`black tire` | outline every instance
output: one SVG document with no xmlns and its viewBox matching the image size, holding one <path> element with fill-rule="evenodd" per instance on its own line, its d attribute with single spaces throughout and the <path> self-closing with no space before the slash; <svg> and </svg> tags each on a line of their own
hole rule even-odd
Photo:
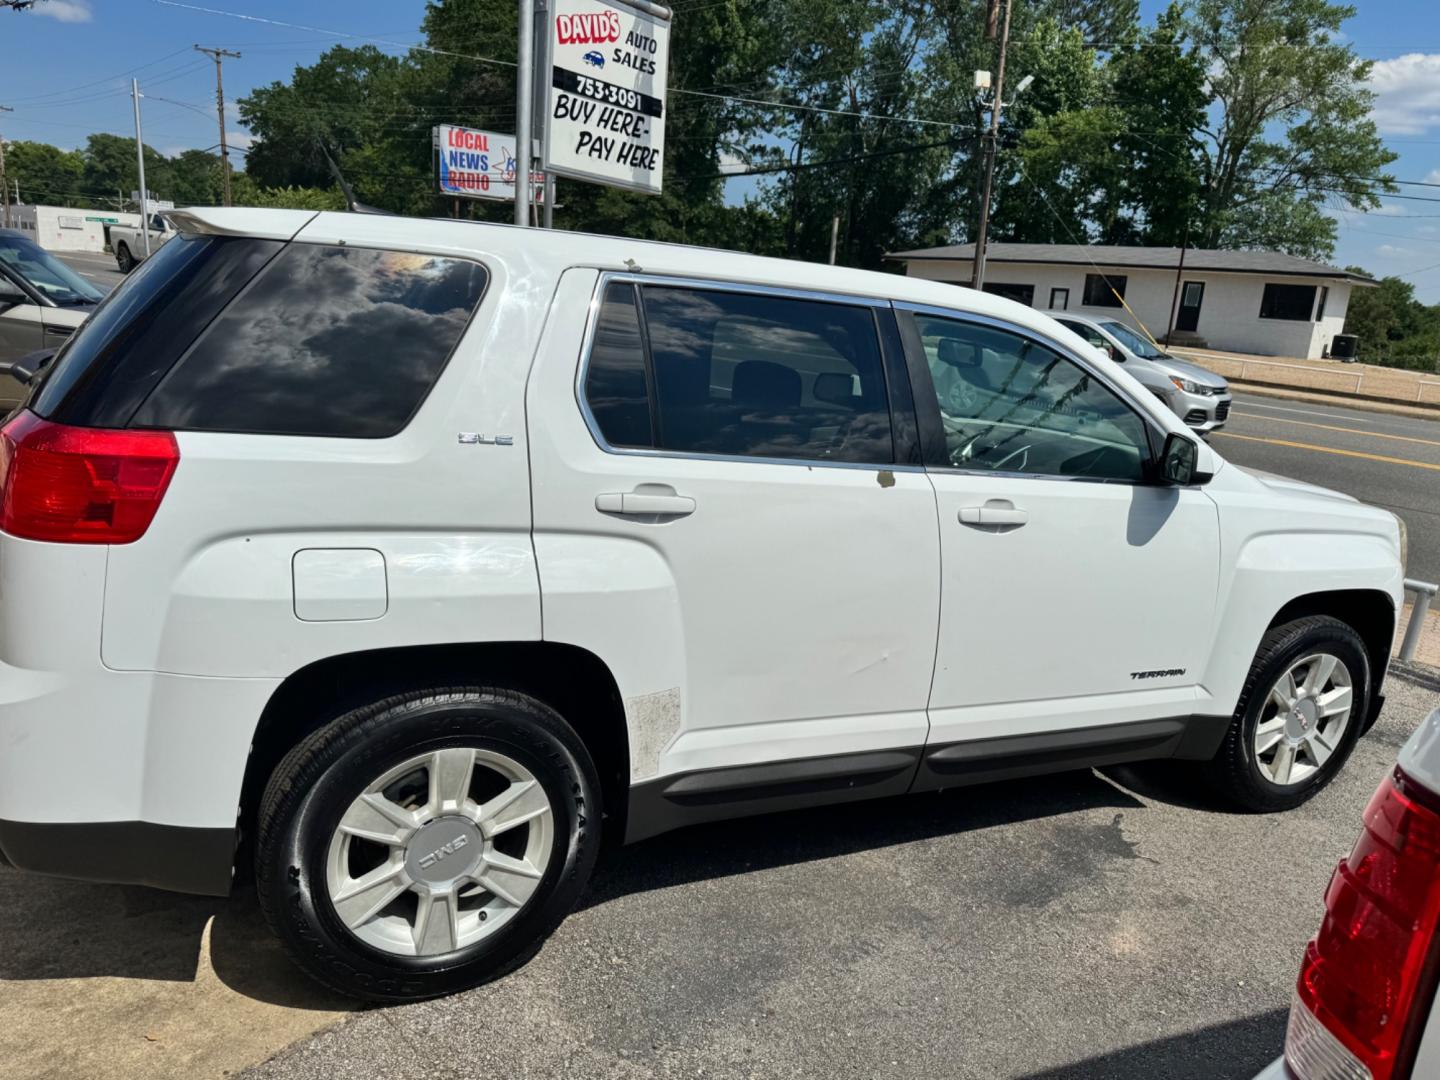
<svg viewBox="0 0 1440 1080">
<path fill-rule="evenodd" d="M 1215 758 L 1207 766 L 1208 777 L 1215 790 L 1229 802 L 1242 809 L 1255 812 L 1279 812 L 1299 806 L 1323 789 L 1343 767 L 1362 731 L 1369 707 L 1372 687 L 1370 661 L 1364 642 L 1352 627 L 1330 616 L 1309 616 L 1275 627 L 1266 632 L 1245 682 L 1231 725 Z M 1292 664 L 1306 654 L 1321 651 L 1339 658 L 1348 668 L 1352 681 L 1352 702 L 1349 722 L 1340 741 L 1328 758 L 1314 773 L 1296 783 L 1281 785 L 1266 777 L 1255 751 L 1255 732 L 1272 688 Z"/>
<path fill-rule="evenodd" d="M 135 266 L 135 262 L 127 245 L 122 242 L 117 246 L 116 253 L 117 265 L 120 272 L 127 275 Z"/>
<path fill-rule="evenodd" d="M 535 699 L 511 690 L 465 687 L 413 691 L 385 699 L 337 717 L 293 748 L 271 776 L 259 809 L 255 863 L 257 894 L 268 922 L 296 963 L 319 983 L 348 996 L 381 1004 L 420 1000 L 467 989 L 506 973 L 526 960 L 572 909 L 592 871 L 601 842 L 600 789 L 593 764 L 580 738 L 556 712 Z M 503 926 L 467 947 L 435 957 L 395 955 L 361 940 L 342 924 L 326 888 L 326 853 L 339 817 L 368 783 L 413 755 L 455 746 L 495 750 L 524 765 L 544 789 L 554 816 L 554 838 L 547 866 L 533 895 Z"/>
</svg>

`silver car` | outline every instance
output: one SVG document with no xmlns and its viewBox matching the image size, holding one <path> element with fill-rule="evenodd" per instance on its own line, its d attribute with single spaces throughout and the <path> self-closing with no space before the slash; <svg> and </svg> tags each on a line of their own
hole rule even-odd
<svg viewBox="0 0 1440 1080">
<path fill-rule="evenodd" d="M 1199 366 L 1169 355 L 1127 325 L 1111 317 L 1090 315 L 1066 311 L 1045 312 L 1120 363 L 1139 381 L 1159 397 L 1193 430 L 1204 434 L 1222 428 L 1228 418 L 1232 397 L 1227 380 Z"/>
</svg>

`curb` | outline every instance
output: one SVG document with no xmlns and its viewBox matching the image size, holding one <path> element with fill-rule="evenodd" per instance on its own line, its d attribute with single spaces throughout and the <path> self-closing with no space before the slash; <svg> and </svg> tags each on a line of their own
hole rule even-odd
<svg viewBox="0 0 1440 1080">
<path fill-rule="evenodd" d="M 1407 662 L 1392 658 L 1387 673 L 1434 691 L 1440 692 L 1440 668 L 1414 662 Z"/>
</svg>

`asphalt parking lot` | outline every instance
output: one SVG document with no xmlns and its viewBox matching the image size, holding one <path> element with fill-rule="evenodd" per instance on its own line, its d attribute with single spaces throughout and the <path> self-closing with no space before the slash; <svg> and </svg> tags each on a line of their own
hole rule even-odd
<svg viewBox="0 0 1440 1080">
<path fill-rule="evenodd" d="M 1362 808 L 1404 739 L 1440 697 L 1434 689 L 1392 679 L 1388 708 L 1335 784 L 1297 813 L 1265 817 L 1222 813 L 1153 774 L 1084 772 L 690 829 L 614 853 L 602 864 L 587 899 L 526 967 L 486 987 L 442 1001 L 361 1012 L 307 1040 L 302 1036 L 340 1020 L 343 1004 L 313 990 L 272 945 L 248 895 L 225 902 L 0 874 L 0 1074 L 9 1078 L 245 1076 L 248 1080 L 552 1077 L 953 1077 L 1246 1079 L 1278 1052 L 1301 949 L 1319 921 L 1324 883 L 1355 837 Z"/>
</svg>

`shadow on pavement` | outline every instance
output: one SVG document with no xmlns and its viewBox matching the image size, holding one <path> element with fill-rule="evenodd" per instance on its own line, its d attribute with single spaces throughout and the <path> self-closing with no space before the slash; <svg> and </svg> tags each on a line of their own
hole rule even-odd
<svg viewBox="0 0 1440 1080">
<path fill-rule="evenodd" d="M 184 896 L 146 888 L 61 881 L 0 868 L 0 981 L 113 977 L 194 982 L 207 965 L 227 988 L 248 998 L 293 1008 L 330 1010 L 353 1007 L 316 987 L 290 962 L 266 926 L 251 889 L 242 886 L 231 899 Z M 1139 809 L 1145 804 L 1094 772 L 1084 771 L 788 813 L 689 828 L 608 854 L 580 906 L 590 907 L 630 893 L 792 864 L 1096 808 Z"/>
<path fill-rule="evenodd" d="M 207 964 L 230 990 L 256 1000 L 294 1008 L 331 1010 L 354 1007 L 315 986 L 288 960 L 266 926 L 252 892 L 240 889 L 230 898 L 194 897 L 147 888 L 63 881 L 0 868 L 0 981 L 83 979 L 105 977 L 182 982 L 196 982 Z M 208 955 L 204 947 L 207 925 L 209 932 Z"/>
<path fill-rule="evenodd" d="M 1096 808 L 1137 809 L 1145 807 L 1138 799 L 1089 770 L 1034 778 L 767 815 L 685 828 L 630 847 L 608 851 L 579 907 L 584 909 L 627 894 L 781 866 L 833 858 L 841 855 Z"/>
<path fill-rule="evenodd" d="M 1022 1080 L 1107 1080 L 1164 1078 L 1168 1080 L 1249 1080 L 1282 1052 L 1288 1010 L 1276 1009 L 1246 1018 L 1126 1048 L 1077 1063 L 1028 1075 Z"/>
</svg>

